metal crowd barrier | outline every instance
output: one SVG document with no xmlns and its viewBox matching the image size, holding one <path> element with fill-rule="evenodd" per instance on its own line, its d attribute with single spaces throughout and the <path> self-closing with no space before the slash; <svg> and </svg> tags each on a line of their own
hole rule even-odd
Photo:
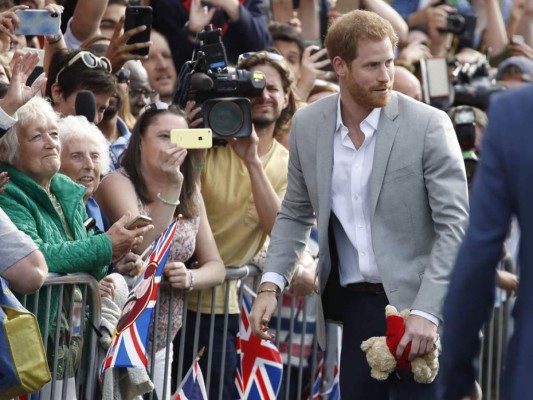
<svg viewBox="0 0 533 400">
<path fill-rule="evenodd" d="M 75 395 L 78 400 L 93 400 L 98 398 L 97 382 L 98 364 L 98 343 L 97 328 L 100 324 L 101 314 L 101 302 L 97 281 L 86 273 L 68 275 L 50 274 L 37 295 L 23 296 L 21 301 L 25 307 L 39 317 L 39 301 L 46 301 L 45 314 L 50 315 L 50 303 L 53 290 L 57 291 L 59 301 L 57 314 L 53 323 L 55 331 L 54 340 L 42 337 L 46 352 L 53 355 L 49 360 L 52 379 L 46 397 L 42 393 L 34 394 L 31 399 L 53 399 L 72 400 L 68 385 L 59 385 L 58 372 L 62 370 L 62 382 L 68 381 L 68 368 L 58 362 L 58 354 L 71 346 L 77 329 L 83 340 L 81 360 L 75 374 Z M 282 389 L 277 398 L 287 400 L 309 399 L 320 358 L 324 358 L 324 376 L 322 392 L 326 392 L 331 384 L 336 355 L 329 356 L 319 351 L 315 331 L 314 294 L 302 298 L 284 294 L 279 299 L 277 312 L 271 324 L 271 329 L 276 331 L 276 344 L 283 354 L 284 368 Z M 484 327 L 484 335 L 481 362 L 478 379 L 483 392 L 483 399 L 496 400 L 500 398 L 499 379 L 501 375 L 507 340 L 510 335 L 510 301 L 504 301 L 496 305 L 492 320 Z M 209 331 L 209 345 L 202 356 L 207 359 L 207 369 L 203 373 L 208 395 L 211 387 L 218 386 L 218 399 L 222 399 L 223 381 L 213 382 L 211 374 L 213 367 L 212 345 L 214 340 L 215 305 L 212 303 Z M 195 359 L 184 360 L 184 348 L 192 346 L 192 354 L 197 354 L 200 319 L 195 317 L 194 341 L 186 343 L 184 334 L 179 338 L 176 386 L 181 383 L 181 378 Z M 237 268 L 227 268 L 226 280 L 237 280 L 247 283 L 254 291 L 257 287 L 261 272 L 255 265 L 247 265 Z M 169 323 L 166 338 L 166 353 L 163 392 L 158 399 L 155 390 L 144 399 L 170 400 L 171 394 L 167 387 L 169 372 L 172 367 L 169 346 L 172 341 Z M 69 328 L 66 343 L 60 343 L 61 309 L 67 300 L 67 311 L 64 315 Z M 229 286 L 226 284 L 223 344 L 227 339 Z M 183 323 L 180 329 L 184 332 L 187 326 L 187 313 L 192 311 L 187 311 L 188 295 L 184 294 L 183 303 Z M 160 311 L 158 300 L 155 309 L 153 337 L 157 337 L 157 318 Z M 81 299 L 75 308 L 75 287 L 81 290 Z M 154 366 L 155 351 L 149 349 L 149 366 Z M 327 350 L 336 352 L 337 340 L 333 338 L 327 342 L 334 345 Z M 54 333 L 45 317 L 45 332 Z M 224 348 L 221 363 L 221 377 L 224 373 Z M 173 305 L 171 300 L 167 318 L 171 319 Z M 327 333 L 336 335 L 336 329 L 331 326 Z M 76 318 L 76 309 L 82 309 L 81 318 Z M 150 376 L 153 382 L 155 372 L 149 367 Z M 220 288 L 212 288 L 213 299 Z M 239 306 L 244 292 L 239 290 Z M 201 292 L 197 292 L 198 303 L 201 304 Z M 79 324 L 73 323 L 77 319 Z"/>
<path fill-rule="evenodd" d="M 77 399 L 95 399 L 97 379 L 97 335 L 93 327 L 99 327 L 101 316 L 101 302 L 97 281 L 90 275 L 83 273 L 64 275 L 49 273 L 45 283 L 36 294 L 21 296 L 21 302 L 26 308 L 37 316 L 39 320 L 44 320 L 44 329 L 41 333 L 45 350 L 49 357 L 49 364 L 52 380 L 38 393 L 33 394 L 28 398 L 45 400 L 52 399 L 73 400 L 73 391 Z M 48 317 L 51 312 L 52 291 L 56 293 L 58 301 L 56 315 L 51 325 Z M 70 354 L 79 360 L 79 365 L 68 366 Z M 39 309 L 39 302 L 45 300 L 44 316 Z M 69 355 L 60 362 L 59 354 Z M 70 377 L 68 372 L 75 369 L 74 376 Z M 81 293 L 81 298 L 76 299 L 76 293 Z"/>
</svg>

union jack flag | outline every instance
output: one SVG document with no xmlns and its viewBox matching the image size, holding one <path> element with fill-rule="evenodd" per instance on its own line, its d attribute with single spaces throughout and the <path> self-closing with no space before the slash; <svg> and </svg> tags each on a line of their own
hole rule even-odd
<svg viewBox="0 0 533 400">
<path fill-rule="evenodd" d="M 198 362 L 199 357 L 197 357 L 178 388 L 174 394 L 171 400 L 206 400 L 208 399 L 201 369 Z"/>
<path fill-rule="evenodd" d="M 145 262 L 144 268 L 131 290 L 123 309 L 113 335 L 113 339 L 103 363 L 100 368 L 100 377 L 106 369 L 112 367 L 147 367 L 147 349 L 149 330 L 152 320 L 153 310 L 157 300 L 158 289 L 170 246 L 176 230 L 176 220 L 153 242 L 151 253 Z"/>
<path fill-rule="evenodd" d="M 321 398 L 322 378 L 323 369 L 324 363 L 324 359 L 322 358 L 317 367 L 317 372 L 316 370 L 315 379 L 312 388 L 311 396 L 311 400 L 320 400 Z"/>
<path fill-rule="evenodd" d="M 328 400 L 340 400 L 339 376 L 339 370 L 337 365 L 335 365 L 334 370 L 334 376 L 333 383 L 331 387 L 328 392 L 329 392 Z"/>
<path fill-rule="evenodd" d="M 281 356 L 276 346 L 272 342 L 260 339 L 254 336 L 249 318 L 249 314 L 251 310 L 251 302 L 243 295 L 243 303 L 241 313 L 240 331 L 237 337 L 236 342 L 237 353 L 240 359 L 237 369 L 236 380 L 237 393 L 240 399 L 255 400 L 266 400 L 275 399 L 280 388 L 283 369 L 283 364 Z"/>
</svg>

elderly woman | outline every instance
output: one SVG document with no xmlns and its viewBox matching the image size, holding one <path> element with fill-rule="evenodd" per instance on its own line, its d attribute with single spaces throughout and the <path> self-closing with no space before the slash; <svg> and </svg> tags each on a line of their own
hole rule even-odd
<svg viewBox="0 0 533 400">
<path fill-rule="evenodd" d="M 149 244 L 153 236 L 164 230 L 174 218 L 178 218 L 178 226 L 170 248 L 169 256 L 164 272 L 171 286 L 178 290 L 172 302 L 170 297 L 172 292 L 163 288 L 160 293 L 160 308 L 156 343 L 154 384 L 158 398 L 163 399 L 164 383 L 166 379 L 166 394 L 170 395 L 170 367 L 165 375 L 166 342 L 170 344 L 168 360 L 172 360 L 172 340 L 180 327 L 183 308 L 183 293 L 187 290 L 208 288 L 221 284 L 225 276 L 225 270 L 213 237 L 207 217 L 204 203 L 199 190 L 199 173 L 202 160 L 199 150 L 187 150 L 178 146 L 170 141 L 170 128 L 188 128 L 184 113 L 163 103 L 155 103 L 148 106 L 145 112 L 140 116 L 132 133 L 132 138 L 122 160 L 122 168 L 112 173 L 103 180 L 95 198 L 112 222 L 125 212 L 149 215 L 153 220 L 155 229 L 144 237 L 144 243 L 138 247 L 137 252 Z M 184 263 L 192 257 L 197 263 L 197 268 L 187 269 Z M 171 338 L 167 338 L 167 328 L 170 323 Z M 170 310 L 171 320 L 168 320 L 169 310 L 172 303 L 174 308 Z"/>
<path fill-rule="evenodd" d="M 99 129 L 93 124 L 87 121 L 86 117 L 78 116 L 68 116 L 60 121 L 58 125 L 61 145 L 61 163 L 60 172 L 68 176 L 75 182 L 85 187 L 86 191 L 83 200 L 85 204 L 88 215 L 95 219 L 97 228 L 103 232 L 107 227 L 97 202 L 92 197 L 99 185 L 101 176 L 106 175 L 109 171 L 109 159 L 108 144 L 105 138 Z"/>
<path fill-rule="evenodd" d="M 33 98 L 17 110 L 18 120 L 0 140 L 0 159 L 3 163 L 1 170 L 8 173 L 10 180 L 6 185 L 6 190 L 0 198 L 0 206 L 12 220 L 18 228 L 30 236 L 45 256 L 50 272 L 62 273 L 87 272 L 99 280 L 107 273 L 107 265 L 141 242 L 143 236 L 151 227 L 128 230 L 123 227 L 129 219 L 129 215 L 124 216 L 104 234 L 86 230 L 84 225 L 87 215 L 82 201 L 86 189 L 59 173 L 61 149 L 58 132 L 58 116 L 47 101 L 41 98 Z M 57 295 L 51 300 L 49 320 L 52 327 L 57 311 Z M 39 301 L 39 320 L 42 329 L 44 323 L 45 301 Z"/>
<path fill-rule="evenodd" d="M 92 196 L 99 186 L 101 177 L 109 173 L 109 155 L 108 144 L 101 131 L 84 117 L 80 116 L 69 116 L 60 120 L 58 126 L 61 145 L 61 163 L 60 172 L 68 176 L 75 182 L 85 187 L 86 191 L 83 198 L 88 216 L 95 219 L 95 227 L 101 231 L 109 229 L 109 220 L 102 213 L 98 204 Z M 141 257 L 130 251 L 117 262 L 113 264 L 113 271 L 126 275 L 136 275 L 142 266 Z M 102 295 L 107 295 L 102 290 L 103 281 L 99 281 Z"/>
</svg>

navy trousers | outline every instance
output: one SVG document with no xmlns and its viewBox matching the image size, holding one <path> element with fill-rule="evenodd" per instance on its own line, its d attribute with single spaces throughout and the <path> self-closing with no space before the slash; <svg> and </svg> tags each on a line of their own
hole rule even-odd
<svg viewBox="0 0 533 400">
<path fill-rule="evenodd" d="M 341 398 L 353 400 L 428 400 L 437 399 L 437 386 L 438 376 L 432 384 L 420 384 L 415 382 L 410 371 L 399 371 L 390 375 L 387 381 L 378 381 L 370 376 L 370 368 L 366 360 L 366 354 L 359 348 L 362 342 L 373 336 L 384 336 L 386 331 L 385 310 L 388 300 L 385 293 L 378 294 L 355 292 L 340 286 L 336 267 L 332 267 L 332 272 L 322 298 L 326 319 L 330 318 L 342 322 L 343 330 L 340 371 L 339 378 Z"/>
</svg>

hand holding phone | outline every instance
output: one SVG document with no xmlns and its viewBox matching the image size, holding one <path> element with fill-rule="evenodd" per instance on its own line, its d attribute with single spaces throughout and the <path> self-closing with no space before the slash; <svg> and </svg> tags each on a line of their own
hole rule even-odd
<svg viewBox="0 0 533 400">
<path fill-rule="evenodd" d="M 143 227 L 148 225 L 152 223 L 152 218 L 142 215 L 138 215 L 127 223 L 125 226 L 126 229 L 130 230 Z"/>
<path fill-rule="evenodd" d="M 145 30 L 132 36 L 132 37 L 128 39 L 127 44 L 144 43 L 150 41 L 152 22 L 152 8 L 148 6 L 128 6 L 125 12 L 124 33 L 140 26 L 146 26 Z M 146 56 L 149 52 L 149 47 L 131 50 L 131 54 Z"/>
<path fill-rule="evenodd" d="M 172 129 L 170 133 L 171 135 L 171 142 L 176 144 L 186 149 L 204 149 L 212 147 L 212 133 L 211 129 Z"/>
</svg>

